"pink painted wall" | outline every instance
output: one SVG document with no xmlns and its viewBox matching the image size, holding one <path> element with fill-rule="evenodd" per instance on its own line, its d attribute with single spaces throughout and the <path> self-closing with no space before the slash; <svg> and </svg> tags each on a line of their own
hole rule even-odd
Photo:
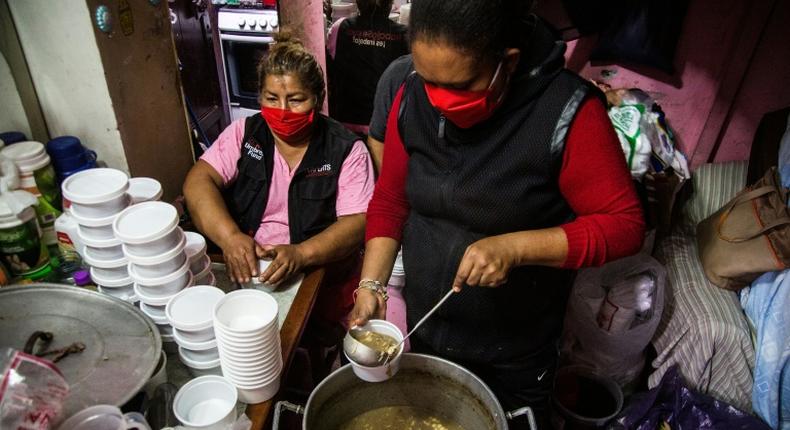
<svg viewBox="0 0 790 430">
<path fill-rule="evenodd" d="M 587 37 L 571 42 L 567 53 L 568 67 L 585 77 L 606 82 L 615 87 L 638 87 L 653 95 L 665 111 L 678 139 L 680 148 L 691 161 L 693 167 L 710 160 L 722 161 L 748 158 L 751 139 L 762 114 L 790 104 L 790 49 L 787 42 L 790 38 L 790 2 L 783 0 L 699 0 L 690 3 L 675 58 L 676 72 L 673 76 L 650 68 L 621 64 L 593 65 L 587 60 L 595 45 L 595 36 Z M 615 72 L 608 77 L 602 76 L 601 71 Z"/>
</svg>

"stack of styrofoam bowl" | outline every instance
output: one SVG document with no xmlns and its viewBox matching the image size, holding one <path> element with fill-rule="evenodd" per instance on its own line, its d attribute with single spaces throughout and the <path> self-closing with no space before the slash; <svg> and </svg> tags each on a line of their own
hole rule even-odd
<svg viewBox="0 0 790 430">
<path fill-rule="evenodd" d="M 206 240 L 201 234 L 193 232 L 185 232 L 186 238 L 186 245 L 185 249 L 190 265 L 190 270 L 194 275 L 194 285 L 216 285 L 216 279 L 211 269 L 211 262 L 210 257 L 206 254 L 207 246 Z"/>
<path fill-rule="evenodd" d="M 278 304 L 270 294 L 258 290 L 244 289 L 234 291 L 224 296 L 215 306 L 213 316 L 214 328 L 223 376 L 230 380 L 238 388 L 240 400 L 246 403 L 260 403 L 273 397 L 279 389 L 282 367 L 282 361 L 278 317 Z"/>
<path fill-rule="evenodd" d="M 83 171 L 70 176 L 62 184 L 63 197 L 70 205 L 72 215 L 78 223 L 78 233 L 82 241 L 86 245 L 82 256 L 85 263 L 91 266 L 91 278 L 100 287 L 102 292 L 130 301 L 135 301 L 132 282 L 127 269 L 128 262 L 121 248 L 121 242 L 115 237 L 112 225 L 119 213 L 130 205 L 130 198 L 127 194 L 129 179 L 126 173 L 119 170 L 107 168 L 97 168 Z"/>
<path fill-rule="evenodd" d="M 170 204 L 154 201 L 137 204 L 129 207 L 117 216 L 112 226 L 116 237 L 122 242 L 122 249 L 125 257 L 128 261 L 128 271 L 134 284 L 135 293 L 143 305 L 140 309 L 152 318 L 160 317 L 160 332 L 163 336 L 163 342 L 173 342 L 174 338 L 167 322 L 161 319 L 165 312 L 165 307 L 171 298 L 192 284 L 192 274 L 189 269 L 189 262 L 185 253 L 186 237 L 178 224 L 179 217 L 176 208 Z M 165 345 L 172 349 L 172 345 Z"/>
<path fill-rule="evenodd" d="M 220 362 L 213 326 L 213 310 L 215 306 L 225 295 L 224 291 L 212 286 L 201 285 L 186 289 L 174 296 L 167 305 L 165 313 L 167 320 L 173 328 L 174 341 L 179 345 L 178 350 L 180 359 L 189 369 L 193 376 L 200 376 L 208 374 L 221 375 Z"/>
</svg>

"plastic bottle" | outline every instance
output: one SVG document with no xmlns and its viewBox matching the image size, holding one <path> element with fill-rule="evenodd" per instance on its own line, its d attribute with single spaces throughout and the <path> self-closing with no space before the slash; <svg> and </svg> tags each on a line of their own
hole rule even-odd
<svg viewBox="0 0 790 430">
<path fill-rule="evenodd" d="M 35 196 L 25 191 L 18 190 L 0 193 L 0 254 L 13 277 L 21 277 L 33 281 L 39 280 L 50 275 L 52 271 L 50 264 L 50 260 L 46 245 L 41 241 L 41 230 L 38 224 L 34 207 L 37 200 Z"/>
<path fill-rule="evenodd" d="M 79 225 L 75 218 L 71 215 L 71 210 L 67 207 L 62 215 L 57 218 L 55 222 L 55 229 L 58 240 L 58 247 L 61 254 L 65 256 L 76 257 L 78 260 L 84 252 L 85 246 L 80 237 L 78 230 Z"/>
<path fill-rule="evenodd" d="M 76 286 L 85 288 L 90 289 L 96 291 L 97 289 L 96 285 L 92 281 L 89 270 L 82 269 L 77 271 L 73 273 L 73 281 Z"/>
</svg>

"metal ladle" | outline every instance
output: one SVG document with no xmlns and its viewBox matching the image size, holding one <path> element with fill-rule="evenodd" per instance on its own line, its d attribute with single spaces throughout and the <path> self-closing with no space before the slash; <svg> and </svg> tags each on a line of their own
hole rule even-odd
<svg viewBox="0 0 790 430">
<path fill-rule="evenodd" d="M 351 328 L 344 344 L 346 351 L 350 358 L 360 364 L 367 365 L 386 365 L 396 354 L 400 349 L 401 345 L 433 314 L 441 307 L 441 305 L 456 291 L 451 289 L 432 309 L 427 312 L 403 338 L 400 342 L 384 351 L 377 350 L 369 347 L 356 340 L 369 331 L 357 326 Z M 350 336 L 356 344 L 354 348 L 349 348 L 348 341 Z"/>
</svg>

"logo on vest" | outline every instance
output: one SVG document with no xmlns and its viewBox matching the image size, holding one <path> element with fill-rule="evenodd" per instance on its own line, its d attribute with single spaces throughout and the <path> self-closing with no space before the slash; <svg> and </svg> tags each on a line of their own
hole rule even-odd
<svg viewBox="0 0 790 430">
<path fill-rule="evenodd" d="M 246 141 L 244 147 L 247 152 L 247 156 L 248 156 L 260 161 L 263 156 L 263 151 L 257 143 L 251 143 L 248 141 Z"/>
<path fill-rule="evenodd" d="M 326 163 L 321 166 L 309 168 L 306 175 L 308 177 L 313 177 L 330 176 L 332 173 L 332 167 L 330 163 Z"/>
</svg>

